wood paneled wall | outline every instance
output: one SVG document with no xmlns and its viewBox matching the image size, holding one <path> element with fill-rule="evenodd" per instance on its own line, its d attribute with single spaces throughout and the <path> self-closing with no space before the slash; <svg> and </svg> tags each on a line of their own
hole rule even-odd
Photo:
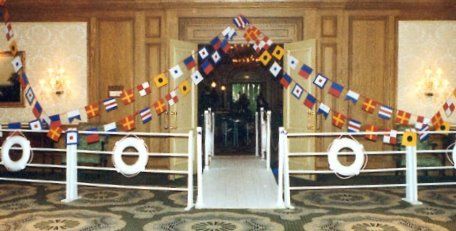
<svg viewBox="0 0 456 231">
<path fill-rule="evenodd" d="M 169 39 L 184 39 L 196 42 L 206 42 L 227 25 L 231 25 L 231 18 L 241 13 L 247 16 L 271 37 L 282 43 L 314 38 L 318 38 L 318 65 L 315 69 L 320 71 L 346 86 L 390 105 L 395 105 L 396 93 L 396 74 L 397 20 L 413 20 L 456 19 L 456 6 L 454 1 L 442 0 L 423 0 L 418 2 L 406 0 L 366 1 L 333 0 L 315 1 L 293 1 L 281 3 L 262 1 L 242 3 L 235 1 L 212 2 L 208 1 L 171 1 L 149 0 L 140 1 L 102 0 L 55 1 L 49 0 L 15 0 L 8 3 L 14 21 L 87 21 L 89 25 L 89 99 L 93 101 L 105 98 L 109 85 L 122 85 L 126 88 L 133 87 L 161 72 L 168 66 L 166 49 Z M 385 123 L 360 111 L 360 105 L 354 106 L 345 101 L 315 91 L 320 99 L 339 111 L 354 117 L 366 123 Z M 120 119 L 121 115 L 132 113 L 140 108 L 150 104 L 164 94 L 165 90 L 159 91 L 154 88 L 152 96 L 145 99 L 137 100 L 134 105 L 126 107 L 122 106 L 119 112 L 112 114 L 104 113 L 98 122 L 106 122 Z M 163 127 L 163 118 L 155 119 L 149 126 L 138 125 L 138 129 L 146 131 L 161 131 Z M 325 120 L 319 117 L 318 130 L 336 131 L 329 118 Z M 155 142 L 150 144 L 153 150 L 167 149 L 162 144 L 167 142 Z M 329 141 L 319 140 L 320 150 L 325 150 Z M 369 146 L 381 149 L 381 141 Z M 326 161 L 318 162 L 317 167 L 324 167 Z"/>
</svg>

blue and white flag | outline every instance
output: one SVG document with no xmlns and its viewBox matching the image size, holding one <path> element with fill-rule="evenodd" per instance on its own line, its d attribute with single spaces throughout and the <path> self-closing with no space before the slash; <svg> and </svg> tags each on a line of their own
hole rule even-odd
<svg viewBox="0 0 456 231">
<path fill-rule="evenodd" d="M 361 96 L 357 93 L 351 90 L 349 90 L 346 95 L 345 100 L 348 100 L 355 104 L 356 104 L 359 99 L 359 96 Z"/>
<path fill-rule="evenodd" d="M 348 132 L 360 132 L 361 128 L 361 123 L 359 121 L 352 119 L 350 119 L 348 125 Z"/>
<path fill-rule="evenodd" d="M 322 103 L 321 102 L 318 108 L 317 114 L 322 114 L 325 118 L 325 120 L 328 116 L 331 109 L 330 108 L 330 107 Z"/>
<path fill-rule="evenodd" d="M 221 57 L 218 51 L 216 51 L 211 55 L 213 56 L 211 56 L 214 63 L 214 64 L 218 64 L 221 60 Z"/>
<path fill-rule="evenodd" d="M 32 89 L 33 88 L 28 88 L 25 94 L 27 101 L 29 105 L 33 105 L 32 104 L 35 99 L 35 95 Z"/>
<path fill-rule="evenodd" d="M 79 110 L 74 110 L 67 113 L 67 115 L 68 120 L 71 124 L 74 120 L 81 120 L 81 116 Z"/>
<path fill-rule="evenodd" d="M 143 123 L 144 124 L 145 124 L 151 121 L 152 120 L 152 116 L 151 111 L 149 107 L 145 107 L 147 108 L 142 109 L 139 114 L 140 114 L 141 119 Z"/>
<path fill-rule="evenodd" d="M 233 22 L 239 29 L 243 29 L 249 25 L 249 21 L 245 16 L 241 15 L 238 16 L 234 18 L 233 17 Z"/>
<path fill-rule="evenodd" d="M 113 123 L 105 124 L 104 127 L 104 131 L 107 132 L 113 132 L 117 131 L 117 129 L 116 122 L 111 122 Z"/>
<path fill-rule="evenodd" d="M 316 76 L 316 77 L 314 81 L 313 82 L 315 85 L 321 89 L 323 89 L 328 80 L 328 78 L 324 76 L 320 73 Z"/>
<path fill-rule="evenodd" d="M 277 77 L 281 70 L 282 69 L 280 65 L 276 62 L 274 62 L 274 63 L 270 68 L 269 70 L 271 74 L 275 77 Z"/>
<path fill-rule="evenodd" d="M 391 119 L 393 111 L 394 110 L 390 107 L 383 105 L 381 106 L 380 106 L 378 114 L 379 118 L 386 120 Z"/>
<path fill-rule="evenodd" d="M 117 105 L 118 106 L 115 98 L 108 98 L 103 101 L 103 103 L 107 112 L 109 112 L 117 109 Z"/>
<path fill-rule="evenodd" d="M 223 30 L 222 33 L 222 34 L 226 39 L 231 40 L 237 35 L 235 29 L 230 27 L 229 25 L 228 27 Z"/>
<path fill-rule="evenodd" d="M 29 126 L 32 131 L 37 131 L 42 130 L 42 126 L 41 121 L 37 119 L 38 120 L 34 120 L 29 122 Z"/>
<path fill-rule="evenodd" d="M 420 142 L 426 141 L 429 137 L 430 136 L 428 132 L 430 129 L 430 128 L 428 124 L 423 124 L 419 130 L 418 134 L 419 136 Z"/>
<path fill-rule="evenodd" d="M 78 145 L 78 133 L 77 129 L 73 128 L 69 128 L 66 132 L 66 144 L 69 145 Z"/>
</svg>

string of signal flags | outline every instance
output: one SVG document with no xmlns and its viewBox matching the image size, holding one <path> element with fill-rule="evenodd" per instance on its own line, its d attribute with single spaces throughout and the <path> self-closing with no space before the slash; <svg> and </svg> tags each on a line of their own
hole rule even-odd
<svg viewBox="0 0 456 231">
<path fill-rule="evenodd" d="M 347 132 L 357 132 L 364 131 L 368 132 L 389 131 L 389 134 L 383 136 L 383 142 L 387 144 L 397 144 L 397 130 L 389 128 L 381 128 L 373 124 L 368 124 L 363 126 L 359 120 L 347 116 L 331 108 L 313 95 L 292 78 L 292 73 L 285 72 L 278 62 L 286 59 L 287 65 L 301 77 L 307 81 L 311 81 L 319 89 L 324 92 L 325 88 L 328 88 L 327 93 L 338 99 L 345 95 L 344 99 L 355 105 L 362 101 L 361 108 L 364 112 L 377 117 L 383 120 L 394 120 L 397 124 L 408 126 L 413 122 L 416 129 L 418 130 L 419 140 L 424 141 L 428 139 L 429 135 L 424 131 L 428 131 L 432 128 L 436 130 L 449 131 L 449 123 L 444 121 L 440 110 L 430 119 L 420 115 L 414 115 L 406 111 L 397 109 L 382 103 L 370 97 L 365 96 L 340 84 L 321 73 L 314 74 L 314 69 L 304 63 L 299 66 L 301 61 L 289 54 L 285 59 L 285 52 L 284 48 L 276 44 L 258 28 L 250 23 L 248 19 L 241 15 L 232 20 L 239 29 L 245 30 L 243 38 L 249 43 L 253 43 L 253 49 L 257 52 L 259 61 L 265 68 L 269 68 L 269 71 L 275 79 L 278 79 L 280 84 L 286 89 L 291 89 L 291 93 L 297 100 L 301 100 L 305 94 L 303 104 L 312 111 L 316 107 L 317 113 L 326 119 L 331 115 L 332 125 L 340 129 L 347 125 Z M 447 117 L 451 116 L 455 110 L 456 100 L 456 88 L 451 96 L 447 99 L 442 107 L 443 111 Z M 372 141 L 376 141 L 379 136 L 371 134 L 364 137 Z"/>
</svg>

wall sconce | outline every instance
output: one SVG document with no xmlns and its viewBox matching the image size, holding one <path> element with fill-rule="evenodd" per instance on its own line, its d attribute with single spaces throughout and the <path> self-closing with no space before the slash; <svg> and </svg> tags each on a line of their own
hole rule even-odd
<svg viewBox="0 0 456 231">
<path fill-rule="evenodd" d="M 221 85 L 221 91 L 225 91 L 226 90 L 226 86 L 225 85 Z"/>
<path fill-rule="evenodd" d="M 445 79 L 442 76 L 443 73 L 441 68 L 437 68 L 434 72 L 431 68 L 427 68 L 425 71 L 425 76 L 420 79 L 418 83 L 418 88 L 420 93 L 425 93 L 423 94 L 427 97 L 433 97 L 435 101 L 441 94 L 445 95 L 447 91 L 448 85 L 449 87 L 449 82 Z"/>
<path fill-rule="evenodd" d="M 45 79 L 40 80 L 40 84 L 43 89 L 48 89 L 54 93 L 59 96 L 63 94 L 65 89 L 68 84 L 69 86 L 69 81 L 67 81 L 64 77 L 65 71 L 62 67 L 56 70 L 51 68 L 47 70 L 49 75 L 48 81 L 44 80 Z"/>
<path fill-rule="evenodd" d="M 217 83 L 214 81 L 212 81 L 211 86 L 212 88 L 216 88 L 217 87 Z"/>
</svg>

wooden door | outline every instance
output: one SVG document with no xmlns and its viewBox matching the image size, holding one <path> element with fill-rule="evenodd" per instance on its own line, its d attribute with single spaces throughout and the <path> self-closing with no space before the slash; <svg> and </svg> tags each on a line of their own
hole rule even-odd
<svg viewBox="0 0 456 231">
<path fill-rule="evenodd" d="M 183 76 L 177 79 L 170 77 L 169 86 L 170 91 L 174 89 L 178 89 L 180 83 L 184 81 L 188 81 L 191 88 L 190 92 L 185 96 L 180 93 L 178 94 L 179 98 L 178 102 L 169 108 L 165 122 L 164 130 L 173 133 L 188 133 L 191 129 L 196 133 L 197 121 L 197 87 L 192 82 L 190 76 L 196 67 L 189 72 L 183 63 L 183 60 L 192 54 L 196 62 L 197 58 L 197 44 L 193 43 L 175 40 L 170 40 L 169 49 L 170 66 L 173 66 L 179 63 L 183 72 Z M 184 153 L 188 152 L 188 139 L 178 138 L 169 138 L 170 152 L 175 153 Z M 187 162 L 186 158 L 170 158 L 170 169 L 177 170 L 183 170 L 187 169 Z M 193 159 L 196 160 L 196 155 Z"/>
<path fill-rule="evenodd" d="M 303 105 L 306 95 L 304 92 L 300 99 L 296 99 L 291 93 L 294 86 L 294 82 L 289 88 L 284 90 L 283 96 L 284 102 L 283 104 L 284 126 L 289 133 L 294 132 L 316 132 L 316 109 L 311 110 Z M 285 44 L 284 48 L 287 52 L 284 64 L 284 70 L 292 76 L 295 81 L 305 89 L 310 92 L 315 96 L 312 81 L 312 77 L 306 80 L 298 75 L 300 67 L 303 63 L 307 64 L 315 69 L 316 65 L 316 40 L 313 39 L 303 41 Z M 315 151 L 315 147 L 316 143 L 314 138 L 294 138 L 290 140 L 290 152 L 294 152 Z M 310 170 L 315 168 L 315 158 L 313 157 L 290 158 L 290 169 Z M 300 62 L 294 71 L 288 64 L 288 55 L 291 55 L 300 61 Z"/>
</svg>

